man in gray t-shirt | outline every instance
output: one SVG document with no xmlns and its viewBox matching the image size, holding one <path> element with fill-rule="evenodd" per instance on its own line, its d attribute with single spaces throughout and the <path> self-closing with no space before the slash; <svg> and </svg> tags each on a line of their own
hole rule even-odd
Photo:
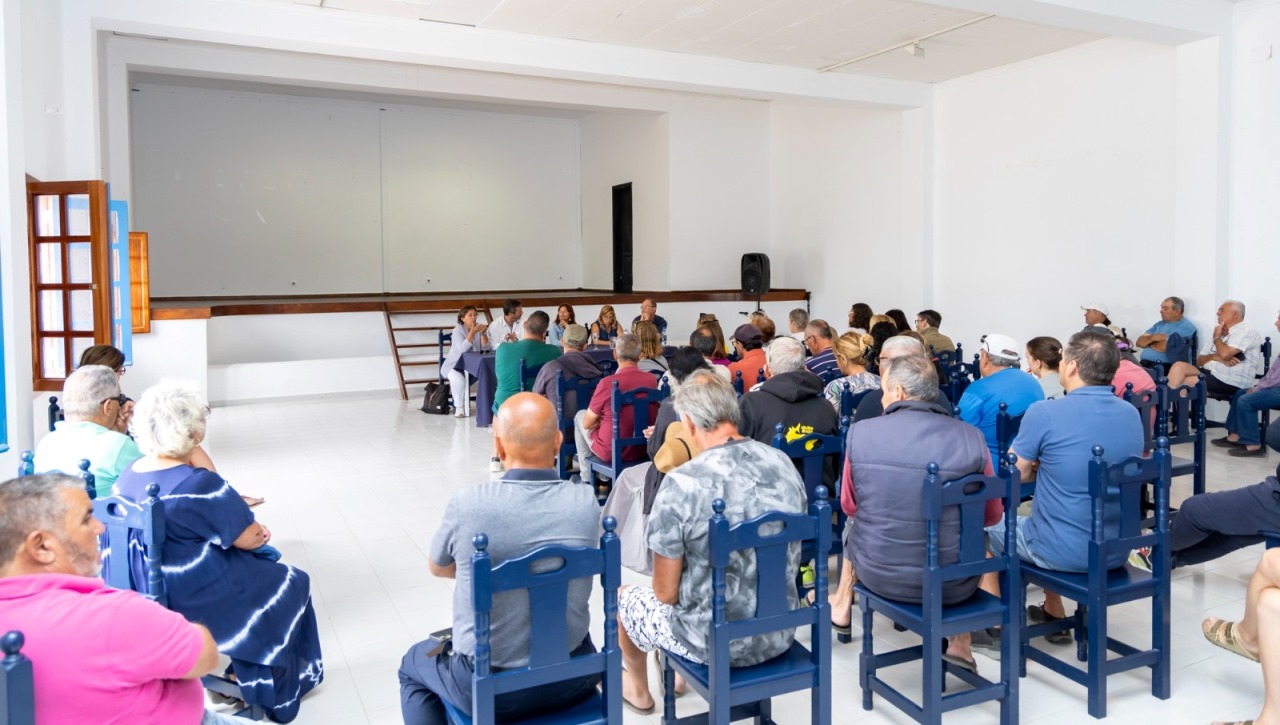
<svg viewBox="0 0 1280 725">
<path fill-rule="evenodd" d="M 771 511 L 803 514 L 807 506 L 805 487 L 791 460 L 776 449 L 742 436 L 737 429 L 738 405 L 732 387 L 711 371 L 701 371 L 688 378 L 675 397 L 675 408 L 704 452 L 667 474 L 654 500 L 648 526 L 648 543 L 654 554 L 653 587 L 629 586 L 619 594 L 620 642 L 624 656 L 623 697 L 640 711 L 654 706 L 647 682 L 645 653 L 659 648 L 697 662 L 708 662 L 712 613 L 712 592 L 708 533 L 713 499 L 726 501 L 725 515 L 732 525 Z M 755 617 L 757 566 L 753 551 L 732 553 L 726 576 L 727 615 L 731 621 Z M 784 653 L 794 641 L 794 630 L 785 630 L 734 640 L 730 645 L 730 666 L 752 666 Z M 796 543 L 788 556 L 788 582 L 794 579 L 799 567 L 800 547 Z M 800 606 L 794 587 L 787 587 L 791 608 Z"/>
<path fill-rule="evenodd" d="M 561 480 L 555 469 L 545 467 L 555 459 L 561 440 L 554 410 L 544 397 L 523 392 L 508 399 L 499 410 L 494 425 L 496 444 L 506 470 L 501 479 L 459 490 L 449 499 L 441 526 L 431 542 L 428 565 L 434 575 L 456 579 L 453 602 L 452 652 L 433 653 L 435 640 L 427 640 L 413 646 L 403 660 L 400 674 L 403 720 L 409 725 L 444 722 L 443 699 L 469 712 L 475 643 L 471 574 L 472 538 L 483 531 L 489 538 L 488 552 L 494 566 L 540 547 L 553 544 L 580 547 L 598 546 L 600 509 L 591 486 Z M 517 591 L 495 594 L 491 616 L 491 663 L 494 668 L 513 668 L 528 665 L 531 621 L 527 593 Z M 498 697 L 497 717 L 552 711 L 576 702 L 593 692 L 599 677 L 589 677 Z M 596 651 L 588 635 L 591 578 L 581 578 L 570 584 L 566 609 L 568 646 L 576 654 Z"/>
</svg>

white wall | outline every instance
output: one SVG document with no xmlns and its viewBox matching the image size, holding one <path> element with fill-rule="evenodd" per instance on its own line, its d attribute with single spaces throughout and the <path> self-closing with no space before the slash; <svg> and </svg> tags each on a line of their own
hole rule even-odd
<svg viewBox="0 0 1280 725">
<path fill-rule="evenodd" d="M 1112 321 L 1131 330 L 1144 329 L 1156 319 L 1159 300 L 1180 290 L 1169 288 L 1175 263 L 1170 245 L 1175 235 L 1175 115 L 1176 53 L 1172 48 L 1129 41 L 1107 40 L 941 84 L 936 99 L 937 118 L 935 300 L 944 317 L 943 331 L 970 346 L 986 332 L 1002 332 L 1023 340 L 1039 335 L 1066 336 L 1084 327 L 1080 305 L 1098 301 L 1110 306 Z M 1203 311 L 1210 301 L 1191 298 L 1191 312 Z"/>
<path fill-rule="evenodd" d="M 813 314 L 844 330 L 850 304 L 867 301 L 876 311 L 920 302 L 904 298 L 909 279 L 922 276 L 921 269 L 904 267 L 902 253 L 903 163 L 902 112 L 872 111 L 826 106 L 774 103 L 771 109 L 770 141 L 772 157 L 770 201 L 775 254 L 775 286 L 813 289 Z"/>
<path fill-rule="evenodd" d="M 3 414 L 9 452 L 0 452 L 0 470 L 11 472 L 16 470 L 19 452 L 32 446 L 32 413 L 29 405 L 31 380 L 30 324 L 27 309 L 29 296 L 24 167 L 22 100 L 23 87 L 21 29 L 17 3 L 0 3 L 0 304 L 5 312 L 3 322 L 3 376 L 0 380 L 6 404 Z"/>
<path fill-rule="evenodd" d="M 132 207 L 134 227 L 150 232 L 152 292 L 157 296 L 321 294 L 578 286 L 580 274 L 559 262 L 579 256 L 578 124 L 573 120 L 204 88 L 137 83 L 132 94 Z"/>
</svg>

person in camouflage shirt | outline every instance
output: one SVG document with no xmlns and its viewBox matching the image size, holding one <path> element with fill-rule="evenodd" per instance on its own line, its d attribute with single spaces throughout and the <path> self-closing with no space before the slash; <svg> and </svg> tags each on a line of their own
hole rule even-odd
<svg viewBox="0 0 1280 725">
<path fill-rule="evenodd" d="M 712 372 L 701 371 L 690 377 L 675 396 L 675 406 L 692 438 L 704 449 L 702 454 L 669 472 L 654 501 L 648 527 L 648 543 L 654 554 L 653 587 L 630 586 L 620 593 L 618 614 L 624 662 L 623 697 L 629 706 L 644 713 L 655 706 L 647 681 L 646 652 L 662 649 L 695 662 L 708 662 L 712 611 L 712 592 L 708 533 L 713 501 L 718 498 L 726 502 L 725 515 L 732 525 L 771 511 L 805 513 L 807 506 L 804 484 L 790 459 L 776 449 L 742 436 L 737 429 L 738 406 L 732 387 Z M 756 561 L 753 551 L 733 553 L 725 580 L 729 620 L 739 620 L 756 616 Z M 732 641 L 730 648 L 731 667 L 755 665 L 784 653 L 794 641 L 794 630 L 784 630 Z M 788 560 L 788 581 L 794 579 L 799 568 L 800 547 L 794 544 Z M 793 587 L 787 592 L 793 609 L 800 605 Z"/>
</svg>

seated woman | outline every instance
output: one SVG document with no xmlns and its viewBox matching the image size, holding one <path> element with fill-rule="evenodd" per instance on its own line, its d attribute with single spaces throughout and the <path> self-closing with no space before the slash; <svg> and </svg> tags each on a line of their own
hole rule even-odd
<svg viewBox="0 0 1280 725">
<path fill-rule="evenodd" d="M 853 332 L 847 332 L 838 339 L 834 345 L 836 362 L 843 376 L 832 381 L 825 387 L 825 396 L 838 412 L 840 408 L 842 394 L 847 384 L 849 391 L 856 394 L 865 390 L 881 388 L 880 376 L 868 371 L 867 363 L 873 347 L 873 340 L 870 335 Z"/>
<path fill-rule="evenodd" d="M 716 353 L 711 359 L 712 364 L 728 366 L 731 361 L 728 355 L 730 350 L 726 345 L 726 339 L 719 322 L 714 314 L 705 313 L 699 315 L 697 327 L 711 330 L 715 336 L 717 342 Z"/>
<path fill-rule="evenodd" d="M 1066 394 L 1059 376 L 1059 368 L 1062 358 L 1062 345 L 1055 337 L 1041 336 L 1032 339 L 1028 342 L 1026 348 L 1028 371 L 1039 380 L 1046 400 L 1060 398 Z"/>
<path fill-rule="evenodd" d="M 556 315 L 549 327 L 546 341 L 549 345 L 560 346 L 565 329 L 572 324 L 576 324 L 576 317 L 574 309 L 571 304 L 561 304 L 558 308 Z"/>
<path fill-rule="evenodd" d="M 868 370 L 878 375 L 880 374 L 879 361 L 880 353 L 886 341 L 898 334 L 896 326 L 891 319 L 887 318 L 883 321 L 873 324 L 870 334 L 872 341 L 872 350 L 870 355 L 865 358 Z"/>
<path fill-rule="evenodd" d="M 607 304 L 601 307 L 597 320 L 591 324 L 589 329 L 591 344 L 608 344 L 623 332 L 618 322 L 614 308 Z"/>
<path fill-rule="evenodd" d="M 467 417 L 469 413 L 470 392 L 467 373 L 459 367 L 463 352 L 491 350 L 487 334 L 487 325 L 477 322 L 478 312 L 476 306 L 466 305 L 461 307 L 457 316 L 458 323 L 452 332 L 450 349 L 440 367 L 440 372 L 448 378 L 455 409 L 454 417 Z"/>
<path fill-rule="evenodd" d="M 754 325 L 761 331 L 762 339 L 762 344 L 767 345 L 776 335 L 776 325 L 772 319 L 760 309 L 751 313 L 748 317 L 748 323 Z"/>
<path fill-rule="evenodd" d="M 147 484 L 158 483 L 165 510 L 164 582 L 169 598 L 169 608 L 207 627 L 218 643 L 219 651 L 232 659 L 228 672 L 239 682 L 244 702 L 265 707 L 276 722 L 290 722 L 297 716 L 300 698 L 323 680 L 323 663 L 307 573 L 291 566 L 263 559 L 252 552 L 269 542 L 270 532 L 254 520 L 254 515 L 234 489 L 217 474 L 191 465 L 191 453 L 205 435 L 208 408 L 193 384 L 166 380 L 146 390 L 136 406 L 133 430 L 144 456 L 119 476 L 114 492 L 138 500 L 145 499 Z"/>
<path fill-rule="evenodd" d="M 666 373 L 669 366 L 663 354 L 663 347 L 660 334 L 654 324 L 650 322 L 641 321 L 634 324 L 634 331 L 641 343 L 641 358 L 638 364 L 639 369 L 653 374 L 660 377 Z"/>
</svg>

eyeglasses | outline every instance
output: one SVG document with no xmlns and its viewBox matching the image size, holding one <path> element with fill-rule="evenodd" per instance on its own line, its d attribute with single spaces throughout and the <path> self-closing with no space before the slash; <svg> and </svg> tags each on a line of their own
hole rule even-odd
<svg viewBox="0 0 1280 725">
<path fill-rule="evenodd" d="M 130 399 L 124 394 L 118 394 L 120 395 L 107 398 L 100 401 L 100 405 L 105 404 L 111 401 L 116 401 L 121 407 Z"/>
</svg>

